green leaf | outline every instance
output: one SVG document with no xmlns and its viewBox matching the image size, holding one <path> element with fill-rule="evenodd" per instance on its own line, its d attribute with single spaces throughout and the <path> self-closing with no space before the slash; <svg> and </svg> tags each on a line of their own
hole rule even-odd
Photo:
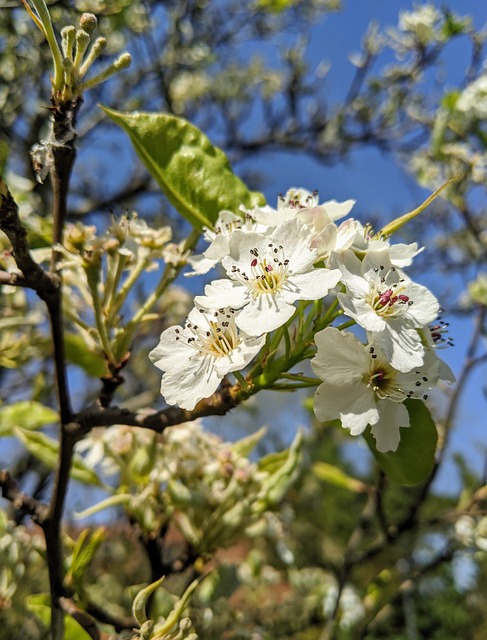
<svg viewBox="0 0 487 640">
<path fill-rule="evenodd" d="M 297 0 L 256 0 L 255 4 L 255 8 L 259 10 L 274 14 L 278 14 L 282 13 L 291 8 L 296 4 L 297 4 Z"/>
<path fill-rule="evenodd" d="M 157 625 L 153 636 L 151 636 L 151 640 L 164 640 L 168 634 L 174 630 L 186 608 L 193 593 L 201 582 L 207 576 L 202 576 L 194 580 L 188 587 L 165 620 L 164 623 Z"/>
<path fill-rule="evenodd" d="M 267 428 L 264 426 L 252 434 L 237 441 L 232 445 L 232 449 L 235 454 L 244 457 L 248 457 L 267 432 Z"/>
<path fill-rule="evenodd" d="M 338 487 L 344 488 L 355 493 L 363 493 L 367 492 L 367 486 L 361 481 L 348 475 L 336 466 L 335 465 L 323 462 L 316 462 L 313 466 L 313 472 L 317 478 Z"/>
<path fill-rule="evenodd" d="M 269 473 L 269 477 L 263 482 L 258 499 L 252 506 L 254 513 L 260 513 L 267 509 L 276 505 L 282 500 L 292 484 L 295 482 L 300 471 L 300 465 L 302 460 L 303 436 L 301 429 L 299 429 L 289 449 L 275 455 L 286 456 L 282 459 L 275 457 L 267 456 L 258 463 L 258 468 Z M 264 460 L 264 466 L 260 465 Z"/>
<path fill-rule="evenodd" d="M 165 579 L 163 575 L 160 579 L 150 584 L 139 592 L 133 601 L 132 612 L 133 616 L 137 622 L 140 627 L 148 620 L 146 610 L 146 603 L 150 595 L 162 584 Z"/>
<path fill-rule="evenodd" d="M 81 512 L 74 512 L 75 518 L 79 519 L 83 519 L 101 511 L 106 508 L 122 505 L 128 505 L 133 500 L 133 496 L 130 494 L 115 494 L 86 509 Z"/>
<path fill-rule="evenodd" d="M 408 411 L 410 419 L 410 428 L 400 428 L 400 442 L 397 450 L 393 452 L 381 453 L 377 449 L 369 427 L 364 435 L 368 445 L 379 464 L 392 481 L 404 485 L 415 485 L 425 480 L 433 470 L 437 441 L 437 432 L 435 424 L 427 407 L 421 400 L 415 400 L 409 399 L 404 403 Z"/>
<path fill-rule="evenodd" d="M 84 529 L 78 537 L 73 550 L 71 560 L 71 565 L 66 577 L 68 580 L 72 579 L 74 584 L 77 585 L 76 590 L 79 596 L 82 579 L 83 579 L 86 570 L 93 558 L 93 557 L 105 538 L 105 533 L 103 527 L 92 532 L 88 529 Z"/>
<path fill-rule="evenodd" d="M 14 428 L 14 434 L 24 445 L 30 452 L 50 468 L 53 469 L 57 466 L 59 446 L 58 442 L 50 438 L 42 432 L 31 431 L 18 427 Z M 95 471 L 87 466 L 79 456 L 74 456 L 71 471 L 71 477 L 83 483 L 100 486 L 102 485 Z"/>
<path fill-rule="evenodd" d="M 50 598 L 49 594 L 37 594 L 26 597 L 26 607 L 48 628 L 50 627 L 51 615 Z M 63 638 L 65 640 L 91 640 L 91 636 L 71 617 L 68 615 L 65 619 L 65 630 Z"/>
<path fill-rule="evenodd" d="M 58 413 L 52 409 L 41 404 L 35 401 L 21 401 L 0 408 L 0 436 L 12 435 L 13 431 L 15 427 L 20 427 L 26 430 L 35 430 L 48 424 L 56 423 L 58 420 Z"/>
<path fill-rule="evenodd" d="M 212 227 L 220 211 L 229 210 L 237 213 L 240 205 L 250 208 L 266 203 L 261 193 L 250 192 L 242 181 L 233 173 L 228 160 L 223 151 L 212 145 L 208 138 L 199 129 L 183 119 L 168 114 L 148 113 L 123 113 L 101 106 L 105 113 L 128 134 L 135 149 L 140 158 L 176 210 L 196 228 Z"/>
<path fill-rule="evenodd" d="M 102 355 L 89 350 L 84 339 L 80 335 L 68 332 L 65 336 L 65 344 L 66 356 L 69 362 L 80 367 L 92 377 L 102 377 L 107 373 L 106 362 Z"/>
</svg>

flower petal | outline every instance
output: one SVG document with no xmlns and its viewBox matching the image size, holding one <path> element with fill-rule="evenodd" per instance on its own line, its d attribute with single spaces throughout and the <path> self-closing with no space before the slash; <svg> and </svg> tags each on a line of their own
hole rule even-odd
<svg viewBox="0 0 487 640">
<path fill-rule="evenodd" d="M 386 400 L 382 400 L 377 406 L 380 416 L 378 422 L 371 427 L 371 432 L 376 441 L 376 446 L 379 452 L 395 451 L 399 445 L 400 437 L 400 427 L 410 427 L 409 414 L 404 404 L 400 403 L 396 403 Z"/>
<path fill-rule="evenodd" d="M 322 421 L 327 421 L 339 418 L 343 427 L 349 429 L 352 435 L 359 435 L 364 431 L 368 424 L 373 424 L 378 421 L 379 415 L 376 406 L 373 392 L 361 380 L 347 385 L 338 385 L 325 382 L 321 384 L 315 392 L 314 401 L 314 411 L 318 419 Z"/>
</svg>

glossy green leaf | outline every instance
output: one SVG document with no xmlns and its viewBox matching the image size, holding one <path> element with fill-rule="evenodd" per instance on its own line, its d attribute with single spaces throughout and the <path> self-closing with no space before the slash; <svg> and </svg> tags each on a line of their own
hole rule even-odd
<svg viewBox="0 0 487 640">
<path fill-rule="evenodd" d="M 135 149 L 140 158 L 176 210 L 196 228 L 212 227 L 220 211 L 228 209 L 237 213 L 241 204 L 248 208 L 266 203 L 261 193 L 250 192 L 242 181 L 233 173 L 226 155 L 218 148 L 212 145 L 208 137 L 197 128 L 184 119 L 167 114 L 152 113 L 124 113 L 101 107 L 110 119 L 118 125 L 128 134 Z"/>
<path fill-rule="evenodd" d="M 435 424 L 427 407 L 421 400 L 410 400 L 404 402 L 410 418 L 410 428 L 400 428 L 400 442 L 398 448 L 395 452 L 380 453 L 377 449 L 369 427 L 364 435 L 368 445 L 379 464 L 391 480 L 401 485 L 415 485 L 425 480 L 433 470 L 437 441 L 437 432 Z"/>
<path fill-rule="evenodd" d="M 26 597 L 26 603 L 27 609 L 31 611 L 43 624 L 45 627 L 49 628 L 51 619 L 50 597 L 49 594 L 38 594 Z M 70 616 L 66 616 L 65 623 L 64 640 L 91 640 L 91 636 Z"/>
<path fill-rule="evenodd" d="M 48 424 L 56 423 L 58 420 L 58 413 L 52 409 L 41 404 L 35 401 L 21 401 L 16 403 L 4 406 L 0 408 L 0 436 L 12 435 L 14 427 L 20 427 L 27 430 L 36 430 Z"/>
<path fill-rule="evenodd" d="M 68 332 L 65 336 L 65 344 L 66 356 L 69 362 L 80 367 L 92 377 L 102 377 L 107 373 L 106 362 L 103 356 L 88 349 L 86 343 L 80 335 Z"/>
<path fill-rule="evenodd" d="M 49 468 L 53 469 L 57 466 L 59 445 L 58 442 L 50 438 L 45 434 L 41 432 L 31 431 L 17 427 L 14 430 L 14 434 L 34 456 L 46 464 Z M 74 456 L 71 471 L 71 477 L 85 484 L 101 486 L 102 484 L 95 471 L 87 466 L 79 456 Z"/>
</svg>

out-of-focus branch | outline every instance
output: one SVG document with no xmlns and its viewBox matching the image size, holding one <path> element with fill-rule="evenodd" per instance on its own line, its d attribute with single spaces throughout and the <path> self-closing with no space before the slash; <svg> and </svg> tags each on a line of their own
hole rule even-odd
<svg viewBox="0 0 487 640">
<path fill-rule="evenodd" d="M 19 216 L 18 207 L 3 179 L 0 176 L 0 230 L 6 234 L 12 245 L 14 258 L 18 267 L 22 273 L 24 285 L 35 290 L 39 297 L 45 301 L 48 306 L 58 296 L 59 278 L 54 274 L 48 274 L 31 256 L 29 244 L 27 240 L 27 230 L 22 223 Z M 11 278 L 16 274 L 9 274 Z M 13 279 L 19 280 L 19 276 Z"/>
<path fill-rule="evenodd" d="M 16 510 L 22 511 L 30 515 L 35 522 L 42 525 L 47 517 L 48 509 L 47 505 L 42 503 L 21 491 L 8 470 L 4 469 L 0 471 L 0 486 L 2 489 L 2 496 L 11 502 Z"/>
<path fill-rule="evenodd" d="M 86 612 L 78 608 L 70 598 L 60 597 L 58 600 L 58 605 L 64 612 L 69 614 L 72 618 L 76 620 L 79 624 L 93 640 L 110 640 L 110 636 L 106 633 L 99 630 L 94 619 Z"/>
</svg>

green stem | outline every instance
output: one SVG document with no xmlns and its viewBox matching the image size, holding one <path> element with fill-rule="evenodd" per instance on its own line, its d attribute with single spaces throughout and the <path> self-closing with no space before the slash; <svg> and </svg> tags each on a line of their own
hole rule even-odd
<svg viewBox="0 0 487 640">
<path fill-rule="evenodd" d="M 127 258 L 119 253 L 117 251 L 115 263 L 115 267 L 113 269 L 113 264 L 109 267 L 103 298 L 103 304 L 106 310 L 107 316 L 111 323 L 121 307 L 130 289 L 127 290 L 119 303 L 117 301 L 118 295 L 114 298 L 116 292 L 120 282 L 126 263 Z M 125 282 L 119 293 L 123 290 L 126 283 Z M 137 277 L 141 274 L 139 273 Z"/>
<path fill-rule="evenodd" d="M 46 38 L 52 53 L 54 68 L 54 76 L 52 82 L 54 89 L 59 91 L 63 88 L 64 80 L 63 57 L 53 30 L 50 14 L 44 0 L 31 0 L 37 12 L 44 29 Z"/>
<path fill-rule="evenodd" d="M 233 372 L 232 372 L 234 376 L 240 384 L 243 390 L 247 391 L 249 388 L 249 386 L 244 377 L 240 372 L 236 371 L 235 371 Z"/>
<path fill-rule="evenodd" d="M 336 328 L 340 331 L 341 331 L 349 327 L 356 325 L 356 321 L 352 319 L 349 320 L 341 324 Z"/>
<path fill-rule="evenodd" d="M 131 270 L 129 275 L 116 295 L 110 305 L 109 316 L 111 319 L 120 310 L 132 288 L 148 265 L 145 260 L 140 260 Z M 123 262 L 122 271 L 125 265 L 125 259 Z M 117 285 L 121 275 L 121 271 L 118 278 Z M 119 263 L 117 270 L 122 266 Z"/>
<path fill-rule="evenodd" d="M 87 278 L 92 298 L 93 303 L 96 326 L 102 347 L 109 364 L 117 364 L 110 342 L 104 316 L 98 288 L 98 277 L 94 278 L 87 272 Z"/>
</svg>

